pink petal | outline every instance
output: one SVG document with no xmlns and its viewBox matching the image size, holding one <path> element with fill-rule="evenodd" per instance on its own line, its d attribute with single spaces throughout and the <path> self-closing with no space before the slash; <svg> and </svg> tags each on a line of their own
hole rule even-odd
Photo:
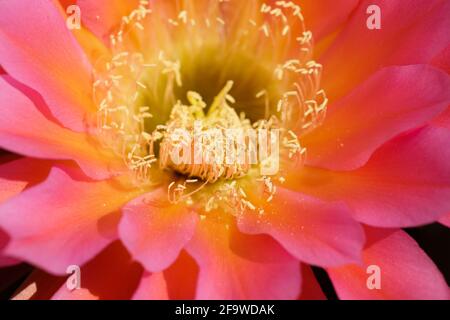
<svg viewBox="0 0 450 320">
<path fill-rule="evenodd" d="M 288 251 L 298 259 L 309 264 L 324 266 L 335 266 L 351 262 L 359 261 L 364 241 L 364 234 L 362 228 L 351 216 L 347 207 L 339 203 L 328 203 L 302 194 L 278 187 L 272 202 L 264 207 L 265 212 L 261 214 L 254 211 L 248 211 L 238 218 L 239 229 L 246 233 L 255 234 L 265 233 L 272 236 Z"/>
<path fill-rule="evenodd" d="M 120 160 L 111 154 L 101 150 L 99 145 L 94 143 L 88 135 L 80 133 L 75 133 L 56 124 L 46 117 L 44 107 L 40 102 L 37 94 L 33 91 L 16 82 L 8 76 L 2 76 L 0 80 L 0 97 L 2 113 L 0 120 L 0 146 L 11 151 L 34 157 L 54 159 L 73 159 L 78 162 L 84 171 L 93 178 L 102 179 L 110 176 L 124 170 Z"/>
<path fill-rule="evenodd" d="M 148 271 L 155 272 L 161 271 L 165 269 L 173 263 L 185 245 L 193 236 L 198 219 L 198 215 L 194 212 L 182 205 L 173 205 L 167 202 L 167 188 L 159 188 L 152 192 L 132 201 L 123 208 L 123 216 L 120 222 L 119 229 L 119 235 L 124 244 L 132 254 L 134 258 L 143 264 Z"/>
<path fill-rule="evenodd" d="M 164 274 L 161 272 L 157 273 L 152 274 L 148 273 L 144 273 L 142 277 L 138 288 L 133 296 L 133 300 L 168 300 L 168 296 L 166 280 L 164 278 Z"/>
<path fill-rule="evenodd" d="M 42 161 L 29 158 L 25 158 L 15 159 L 11 157 L 5 157 L 0 160 L 6 161 L 0 165 L 0 203 L 1 203 L 18 194 L 28 186 L 46 178 L 50 168 L 50 163 L 46 161 Z M 21 261 L 4 255 L 2 255 L 2 250 L 7 244 L 9 237 L 0 229 L 0 267 L 15 265 Z"/>
<path fill-rule="evenodd" d="M 7 256 L 3 254 L 3 250 L 9 241 L 9 236 L 0 229 L 0 267 L 5 267 L 14 265 L 20 263 L 20 260 L 15 259 L 11 257 Z"/>
<path fill-rule="evenodd" d="M 449 290 L 444 278 L 434 264 L 422 250 L 414 240 L 401 230 L 396 231 L 392 230 L 368 228 L 366 233 L 368 238 L 368 243 L 363 252 L 364 266 L 352 265 L 327 270 L 338 294 L 341 299 L 411 299 L 415 300 L 424 299 L 449 299 Z M 370 290 L 367 285 L 369 276 L 374 275 L 373 271 L 367 272 L 367 266 L 376 266 L 380 268 L 381 288 Z"/>
<path fill-rule="evenodd" d="M 299 294 L 301 282 L 299 263 L 289 255 L 275 242 L 267 236 L 251 236 L 240 234 L 232 225 L 228 225 L 223 221 L 215 221 L 214 217 L 208 217 L 199 222 L 195 236 L 188 245 L 187 250 L 197 262 L 200 268 L 196 299 L 295 299 Z"/>
<path fill-rule="evenodd" d="M 81 268 L 80 276 L 81 284 L 81 289 L 69 290 L 65 282 L 52 297 L 53 300 L 119 300 L 130 299 L 138 286 L 143 271 L 141 266 L 136 262 L 132 258 L 120 242 L 116 241 Z"/>
<path fill-rule="evenodd" d="M 450 74 L 450 45 L 436 55 L 431 62 L 432 65 L 443 70 L 449 74 Z"/>
<path fill-rule="evenodd" d="M 446 110 L 437 117 L 432 120 L 431 125 L 440 127 L 447 128 L 449 131 L 450 129 L 450 105 Z"/>
<path fill-rule="evenodd" d="M 109 181 L 96 182 L 88 181 L 82 181 L 71 177 L 66 169 L 54 167 L 46 181 L 23 192 L 19 195 L 0 205 L 0 227 L 6 231 L 11 238 L 5 250 L 6 254 L 23 259 L 56 274 L 64 274 L 68 266 L 72 264 L 82 265 L 115 239 L 117 238 L 116 227 L 119 217 L 116 213 L 120 206 L 129 201 L 133 194 L 124 189 L 118 189 L 117 182 Z"/>
<path fill-rule="evenodd" d="M 0 62 L 5 70 L 14 78 L 38 91 L 44 98 L 52 112 L 65 126 L 77 131 L 84 131 L 86 127 L 86 115 L 94 110 L 91 94 L 92 90 L 91 79 L 91 66 L 83 51 L 66 25 L 63 13 L 58 2 L 55 0 L 34 2 L 31 10 L 29 2 L 23 1 L 0 1 L 0 8 Z"/>
<path fill-rule="evenodd" d="M 310 134 L 301 139 L 308 151 L 307 164 L 313 166 L 334 170 L 351 170 L 364 165 L 376 149 L 384 143 L 402 132 L 421 126 L 446 109 L 450 102 L 450 77 L 445 73 L 433 67 L 422 65 L 394 67 L 384 69 L 378 72 L 356 89 L 348 96 L 331 106 L 324 123 Z"/>
<path fill-rule="evenodd" d="M 322 57 L 320 62 L 324 65 L 324 73 L 323 84 L 329 98 L 333 101 L 349 92 L 354 87 L 366 79 L 373 73 L 379 69 L 386 66 L 428 63 L 448 45 L 448 31 L 450 27 L 450 2 L 445 0 L 420 0 L 402 1 L 380 0 L 363 0 L 359 5 L 344 29 L 335 40 L 334 44 Z M 381 10 L 381 18 L 382 24 L 380 30 L 369 30 L 366 23 L 369 16 L 366 11 L 370 5 L 378 5 Z"/>
<path fill-rule="evenodd" d="M 450 228 L 450 213 L 449 213 L 445 215 L 438 221 L 442 224 Z"/>
<path fill-rule="evenodd" d="M 16 259 L 6 256 L 0 254 L 0 267 L 6 267 L 16 265 L 20 263 L 21 261 L 17 259 Z"/>
<path fill-rule="evenodd" d="M 376 152 L 365 166 L 357 170 L 349 172 L 334 172 L 305 167 L 291 174 L 287 182 L 291 188 L 330 201 L 345 201 L 352 210 L 352 214 L 355 219 L 366 224 L 381 227 L 412 227 L 437 221 L 440 217 L 450 211 L 450 146 L 450 129 L 429 126 L 395 138 L 386 144 Z"/>
</svg>

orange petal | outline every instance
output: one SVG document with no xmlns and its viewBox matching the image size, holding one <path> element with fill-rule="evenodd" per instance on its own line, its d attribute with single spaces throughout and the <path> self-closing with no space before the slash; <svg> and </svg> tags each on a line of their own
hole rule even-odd
<svg viewBox="0 0 450 320">
<path fill-rule="evenodd" d="M 100 39 L 103 39 L 106 43 L 109 39 L 109 33 L 115 29 L 120 23 L 123 16 L 127 16 L 133 10 L 137 8 L 139 4 L 138 0 L 78 0 L 77 4 L 80 8 L 82 13 L 81 18 L 84 25 Z"/>
</svg>

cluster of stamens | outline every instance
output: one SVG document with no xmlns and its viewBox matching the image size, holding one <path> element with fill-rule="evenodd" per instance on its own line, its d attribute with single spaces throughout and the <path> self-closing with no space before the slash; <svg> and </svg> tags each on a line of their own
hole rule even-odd
<svg viewBox="0 0 450 320">
<path fill-rule="evenodd" d="M 216 146 L 216 139 L 202 135 L 203 148 L 198 155 L 193 151 L 190 161 L 175 163 L 171 156 L 183 147 L 195 150 L 191 142 L 176 134 L 177 130 L 183 129 L 195 136 L 195 123 L 201 120 L 203 129 L 215 129 L 223 132 L 229 129 L 279 129 L 281 133 L 281 147 L 290 158 L 304 159 L 307 151 L 301 146 L 299 135 L 319 125 L 326 113 L 327 100 L 324 91 L 320 89 L 321 65 L 312 60 L 312 33 L 306 30 L 300 7 L 290 1 L 276 1 L 274 5 L 262 4 L 259 11 L 247 21 L 247 26 L 240 29 L 235 41 L 244 43 L 253 34 L 254 45 L 266 38 L 283 43 L 296 42 L 296 52 L 294 56 L 286 55 L 287 60 L 267 62 L 264 67 L 272 69 L 273 81 L 278 89 L 275 91 L 263 86 L 253 99 L 263 101 L 265 110 L 263 119 L 251 121 L 244 112 L 238 113 L 233 106 L 238 98 L 230 93 L 234 85 L 238 86 L 236 79 L 227 79 L 224 87 L 209 106 L 195 88 L 185 88 L 188 103 L 183 103 L 174 93 L 176 88 L 182 88 L 186 85 L 182 72 L 183 66 L 177 52 L 170 52 L 162 48 L 156 53 L 149 54 L 135 47 L 136 38 L 145 38 L 147 33 L 154 32 L 147 27 L 147 23 L 156 13 L 147 0 L 141 0 L 138 7 L 127 16 L 123 17 L 120 28 L 110 36 L 112 55 L 95 72 L 94 93 L 98 106 L 97 128 L 100 141 L 121 156 L 129 169 L 134 173 L 140 184 L 151 181 L 151 168 L 157 166 L 162 170 L 173 171 L 185 177 L 184 181 L 173 181 L 168 188 L 169 200 L 173 202 L 186 201 L 192 204 L 192 197 L 201 187 L 221 180 L 225 181 L 206 202 L 207 211 L 214 209 L 222 200 L 241 210 L 249 209 L 262 213 L 262 209 L 251 203 L 243 189 L 235 180 L 246 176 L 256 167 L 262 166 L 265 159 L 258 159 L 257 164 L 249 160 L 225 164 L 209 160 L 214 151 L 208 146 Z M 190 32 L 202 34 L 206 30 L 222 30 L 227 27 L 226 22 L 219 14 L 206 17 L 201 20 L 194 16 L 187 10 L 181 10 L 177 15 L 167 18 L 165 28 L 184 28 Z M 275 181 L 284 182 L 285 178 L 280 174 L 272 177 L 259 173 L 255 179 L 262 183 L 269 203 L 276 193 Z M 163 82 L 163 97 L 160 104 L 149 104 L 145 97 Z M 162 105 L 171 105 L 168 118 L 150 129 L 148 123 L 160 116 Z M 246 142 L 244 148 L 253 149 L 259 145 L 252 145 Z M 219 6 L 223 4 L 230 5 L 231 1 L 219 1 Z M 292 23 L 300 25 L 295 32 Z M 127 38 L 133 38 L 132 45 L 127 42 Z M 242 46 L 241 50 L 252 49 Z M 195 155 L 201 161 L 194 161 Z"/>
<path fill-rule="evenodd" d="M 240 147 L 235 145 L 225 148 L 223 138 L 229 129 L 241 130 L 242 133 L 251 128 L 250 120 L 246 119 L 243 112 L 239 117 L 229 103 L 234 103 L 234 99 L 229 93 L 233 85 L 233 81 L 229 81 L 224 88 L 215 99 L 206 116 L 204 111 L 207 106 L 200 94 L 190 91 L 187 96 L 191 106 L 182 105 L 179 101 L 173 108 L 170 120 L 166 126 L 164 136 L 160 145 L 160 168 L 165 169 L 170 168 L 188 177 L 200 178 L 201 180 L 213 183 L 222 178 L 228 180 L 242 177 L 250 170 L 250 162 L 248 158 L 241 162 L 237 161 L 226 162 L 226 149 L 234 151 Z M 185 148 L 189 149 L 189 156 L 178 163 L 174 163 L 170 156 Z M 195 132 L 195 124 L 200 124 L 199 132 Z M 202 148 L 196 147 L 193 143 L 195 139 Z M 185 128 L 184 135 L 178 134 L 180 130 Z M 247 151 L 245 147 L 243 152 Z"/>
</svg>

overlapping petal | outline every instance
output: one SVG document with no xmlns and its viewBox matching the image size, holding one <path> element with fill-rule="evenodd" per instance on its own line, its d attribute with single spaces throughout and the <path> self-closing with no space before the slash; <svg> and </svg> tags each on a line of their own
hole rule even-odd
<svg viewBox="0 0 450 320">
<path fill-rule="evenodd" d="M 123 215 L 119 227 L 120 238 L 136 259 L 142 263 L 148 271 L 155 272 L 162 271 L 171 265 L 176 259 L 180 252 L 186 244 L 193 236 L 198 219 L 197 213 L 186 207 L 181 204 L 170 204 L 167 200 L 167 189 L 159 188 L 154 191 L 141 197 L 136 199 L 124 206 L 123 211 Z"/>
<path fill-rule="evenodd" d="M 297 297 L 300 291 L 300 270 L 298 261 L 285 252 L 279 245 L 270 238 L 265 236 L 246 236 L 238 232 L 231 224 L 226 224 L 211 217 L 200 221 L 194 237 L 187 247 L 187 251 L 193 256 L 199 266 L 199 276 L 196 295 L 196 299 L 293 299 Z"/>
<path fill-rule="evenodd" d="M 91 66 L 85 54 L 73 35 L 67 27 L 59 3 L 55 0 L 50 1 L 35 1 L 31 4 L 26 1 L 1 1 L 0 9 L 0 64 L 11 76 L 42 94 L 52 113 L 63 125 L 76 131 L 84 131 L 91 112 L 95 111 L 92 98 Z"/>
<path fill-rule="evenodd" d="M 411 227 L 433 222 L 450 210 L 450 172 L 449 153 L 450 131 L 445 128 L 427 126 L 393 139 L 378 150 L 364 167 L 350 172 L 336 172 L 306 167 L 297 172 L 292 172 L 292 184 L 288 181 L 291 188 L 302 191 L 323 199 L 338 201 L 342 200 L 347 203 L 354 218 L 361 222 L 378 227 Z"/>
<path fill-rule="evenodd" d="M 139 286 L 133 296 L 133 299 L 138 300 L 164 300 L 168 299 L 175 300 L 190 300 L 195 299 L 198 275 L 198 266 L 191 256 L 190 256 L 183 250 L 180 254 L 175 262 L 167 269 L 162 272 L 150 273 L 146 272 L 142 276 Z"/>
<path fill-rule="evenodd" d="M 445 73 L 432 67 L 424 65 L 392 67 L 379 71 L 368 80 L 359 86 L 348 96 L 331 106 L 324 123 L 314 131 L 301 138 L 308 151 L 307 164 L 318 167 L 334 170 L 352 170 L 364 165 L 376 149 L 392 138 L 401 133 L 421 126 L 445 110 L 450 102 L 450 77 Z"/>
<path fill-rule="evenodd" d="M 50 161 L 39 160 L 28 158 L 21 158 L 6 156 L 1 159 L 3 163 L 0 166 L 0 203 L 1 203 L 18 194 L 26 188 L 45 179 L 50 169 Z M 19 263 L 19 260 L 3 255 L 2 251 L 9 241 L 9 237 L 2 231 L 0 226 L 0 267 L 9 266 Z"/>
<path fill-rule="evenodd" d="M 72 171 L 65 168 L 53 167 L 46 181 L 23 192 L 0 206 L 0 225 L 8 234 L 10 239 L 4 251 L 8 254 L 33 263 L 55 274 L 63 274 L 68 266 L 73 264 L 80 265 L 87 261 L 118 237 L 116 229 L 119 217 L 117 210 L 132 198 L 136 196 L 136 191 L 127 190 L 113 181 L 86 181 L 73 176 Z"/>
<path fill-rule="evenodd" d="M 47 175 L 50 169 L 51 164 L 50 161 L 27 158 L 5 157 L 1 160 L 6 161 L 0 165 L 0 203 L 4 202 L 8 199 L 18 194 L 27 187 L 43 180 Z"/>
<path fill-rule="evenodd" d="M 167 289 L 167 285 L 162 272 L 158 272 L 156 273 L 145 273 L 142 277 L 140 281 L 139 286 L 133 295 L 134 300 L 169 300 Z"/>
<path fill-rule="evenodd" d="M 94 178 L 107 178 L 124 170 L 122 162 L 111 153 L 101 150 L 99 145 L 93 138 L 86 134 L 73 132 L 53 122 L 46 110 L 46 106 L 36 92 L 17 82 L 8 76 L 1 76 L 0 81 L 0 98 L 2 102 L 1 108 L 4 114 L 0 119 L 0 146 L 8 150 L 34 157 L 52 159 L 74 160 L 78 162 L 84 171 Z"/>
<path fill-rule="evenodd" d="M 238 218 L 239 227 L 241 231 L 252 234 L 266 233 L 270 235 L 278 241 L 293 255 L 300 260 L 314 265 L 327 266 L 334 266 L 351 262 L 359 261 L 361 251 L 364 241 L 364 235 L 361 227 L 351 216 L 347 207 L 341 203 L 330 203 L 299 193 L 279 187 L 276 194 L 271 202 L 264 205 L 264 214 L 249 210 Z"/>
<path fill-rule="evenodd" d="M 350 265 L 327 270 L 340 299 L 441 299 L 445 300 L 449 299 L 449 289 L 441 273 L 413 239 L 401 230 L 378 229 L 368 228 L 366 232 L 368 242 L 363 252 L 364 265 Z M 376 266 L 380 272 L 380 289 L 373 287 L 372 279 L 368 279 L 372 275 L 377 276 L 372 269 L 366 270 L 370 266 Z"/>
<path fill-rule="evenodd" d="M 52 299 L 57 300 L 113 300 L 130 299 L 137 287 L 141 276 L 143 272 L 142 268 L 126 250 L 120 242 L 116 241 L 83 266 L 80 271 L 81 289 L 70 290 L 65 282 L 53 296 Z"/>
<path fill-rule="evenodd" d="M 354 14 L 326 53 L 321 57 L 320 61 L 327 70 L 323 78 L 323 85 L 329 98 L 333 101 L 346 94 L 380 68 L 389 66 L 428 63 L 449 45 L 448 32 L 450 28 L 450 17 L 448 13 L 450 9 L 450 3 L 445 0 L 414 0 L 408 1 L 372 0 L 365 0 L 360 2 Z M 366 22 L 369 16 L 366 11 L 370 5 L 376 5 L 381 8 L 381 30 L 369 30 Z"/>
<path fill-rule="evenodd" d="M 18 291 L 17 297 L 67 299 L 325 299 L 324 295 L 309 264 L 326 267 L 340 299 L 450 299 L 448 287 L 438 269 L 411 238 L 399 230 L 362 227 L 360 223 L 378 227 L 409 227 L 437 221 L 449 226 L 450 198 L 450 132 L 449 128 L 450 82 L 448 74 L 450 3 L 444 0 L 412 0 L 408 2 L 382 0 L 294 1 L 301 6 L 306 25 L 320 42 L 319 56 L 325 68 L 325 90 L 332 102 L 324 124 L 301 138 L 308 151 L 307 165 L 287 173 L 285 185 L 279 184 L 272 200 L 262 197 L 254 181 L 245 189 L 250 201 L 265 211 L 249 210 L 228 216 L 218 209 L 204 214 L 184 205 L 168 203 L 165 186 L 151 191 L 128 184 L 120 159 L 100 147 L 89 126 L 95 116 L 95 104 L 92 98 L 92 66 L 101 55 L 108 55 L 108 36 L 129 12 L 138 5 L 138 1 L 78 0 L 85 29 L 70 32 L 65 25 L 66 16 L 58 0 L 43 1 L 35 0 L 31 11 L 25 1 L 0 1 L 0 75 L 0 99 L 3 110 L 0 120 L 0 147 L 32 157 L 54 160 L 21 159 L 0 165 L 0 267 L 25 260 L 51 273 L 34 272 Z M 130 36 L 132 44 L 154 53 L 170 50 L 187 39 L 203 44 L 205 39 L 238 43 L 260 59 L 277 62 L 298 56 L 299 43 L 292 31 L 303 30 L 302 22 L 293 15 L 288 17 L 290 29 L 281 31 L 276 14 L 258 16 L 257 22 L 253 21 L 264 1 L 171 1 L 150 1 L 150 8 L 159 14 L 144 27 L 151 40 L 141 44 L 138 32 Z M 65 274 L 67 266 L 75 264 L 82 266 L 81 289 L 70 291 L 59 274 Z M 368 30 L 366 8 L 374 3 L 382 8 L 382 30 Z M 369 264 L 381 267 L 382 289 L 368 289 L 366 268 Z M 260 28 L 247 43 L 244 29 L 262 22 L 273 32 L 271 42 Z M 205 24 L 205 30 L 216 24 L 217 36 L 211 30 L 191 35 L 196 23 Z M 164 28 L 172 23 L 169 18 L 185 20 L 186 28 Z"/>
</svg>

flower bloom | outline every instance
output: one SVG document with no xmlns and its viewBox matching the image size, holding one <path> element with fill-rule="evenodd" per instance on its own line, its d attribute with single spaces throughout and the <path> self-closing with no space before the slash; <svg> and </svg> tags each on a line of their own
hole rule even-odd
<svg viewBox="0 0 450 320">
<path fill-rule="evenodd" d="M 448 287 L 439 270 L 414 241 L 401 228 L 418 226 L 438 221 L 449 226 L 450 200 L 450 101 L 449 54 L 450 2 L 444 0 L 376 1 L 174 0 L 160 1 L 78 0 L 83 26 L 78 30 L 67 29 L 65 8 L 56 0 L 16 1 L 0 2 L 0 64 L 4 70 L 0 80 L 0 147 L 24 157 L 4 156 L 0 168 L 0 266 L 26 261 L 39 268 L 27 280 L 20 294 L 40 298 L 69 299 L 318 299 L 325 298 L 309 265 L 324 267 L 341 299 L 449 299 Z M 256 161 L 177 163 L 172 156 L 196 148 L 173 137 L 179 128 L 194 133 L 196 121 L 201 121 L 205 130 L 254 129 L 280 130 L 277 174 L 263 174 L 273 159 L 257 157 Z M 61 277 L 71 265 L 81 266 L 81 289 L 70 291 Z M 382 27 L 378 30 L 368 30 L 366 8 L 375 3 L 382 9 Z M 381 272 L 381 288 L 369 288 L 367 269 L 375 265 Z M 209 157 L 203 148 L 197 154 L 202 161 Z M 248 140 L 235 145 L 247 149 Z"/>
</svg>

